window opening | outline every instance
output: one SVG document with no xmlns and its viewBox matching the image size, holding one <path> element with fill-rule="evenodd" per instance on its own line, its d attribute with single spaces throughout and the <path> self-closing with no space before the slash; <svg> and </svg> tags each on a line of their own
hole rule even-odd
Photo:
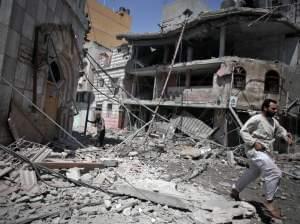
<svg viewBox="0 0 300 224">
<path fill-rule="evenodd" d="M 276 71 L 272 70 L 270 71 L 268 71 L 265 76 L 265 82 L 264 91 L 265 93 L 278 94 L 279 92 L 279 82 L 280 80 L 279 75 Z"/>
<path fill-rule="evenodd" d="M 190 86 L 213 86 L 213 73 L 212 73 L 206 72 L 208 73 L 197 74 L 193 74 L 191 75 Z"/>
<path fill-rule="evenodd" d="M 241 90 L 245 89 L 246 85 L 246 71 L 243 67 L 239 66 L 235 67 L 233 72 L 234 74 L 234 79 L 233 86 L 234 88 L 241 89 Z"/>
<path fill-rule="evenodd" d="M 48 71 L 48 81 L 52 82 L 56 82 L 57 83 L 60 79 L 61 81 L 61 76 L 59 68 L 56 62 L 52 62 L 50 65 L 50 67 Z M 52 75 L 51 74 L 52 71 Z M 53 75 L 53 77 L 51 76 Z M 54 81 L 53 79 L 54 77 Z"/>
</svg>

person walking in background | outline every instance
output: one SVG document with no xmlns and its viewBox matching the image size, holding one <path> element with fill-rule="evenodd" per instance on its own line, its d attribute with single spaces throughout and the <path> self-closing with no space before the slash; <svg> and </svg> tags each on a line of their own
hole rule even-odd
<svg viewBox="0 0 300 224">
<path fill-rule="evenodd" d="M 91 123 L 95 124 L 95 126 L 97 129 L 97 139 L 96 146 L 98 146 L 103 147 L 104 143 L 105 133 L 105 124 L 104 120 L 99 112 L 98 114 L 97 112 L 96 116 L 95 121 L 88 121 Z"/>
<path fill-rule="evenodd" d="M 282 138 L 288 142 L 288 144 L 292 144 L 292 137 L 279 123 L 274 117 L 278 109 L 277 102 L 271 99 L 265 99 L 261 107 L 261 113 L 250 118 L 243 126 L 240 132 L 240 134 L 245 143 L 246 150 L 246 154 L 249 160 L 249 167 L 233 186 L 232 188 L 231 197 L 236 200 L 240 200 L 239 195 L 247 186 L 249 184 L 255 180 L 261 175 L 264 179 L 264 192 L 266 199 L 265 206 L 273 217 L 277 218 L 281 217 L 280 209 L 275 206 L 274 201 L 274 196 L 278 188 L 282 173 L 272 158 L 273 146 L 276 137 Z"/>
</svg>

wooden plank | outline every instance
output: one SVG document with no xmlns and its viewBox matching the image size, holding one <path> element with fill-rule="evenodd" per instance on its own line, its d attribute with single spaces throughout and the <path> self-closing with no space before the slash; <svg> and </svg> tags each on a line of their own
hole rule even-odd
<svg viewBox="0 0 300 224">
<path fill-rule="evenodd" d="M 46 167 L 50 169 L 65 169 L 77 167 L 79 168 L 92 169 L 98 168 L 102 169 L 108 167 L 114 167 L 118 166 L 118 161 L 114 160 L 106 160 L 99 163 L 93 162 L 80 161 L 74 162 L 63 161 L 51 162 L 43 162 L 35 163 L 35 164 Z"/>
<path fill-rule="evenodd" d="M 14 169 L 11 167 L 7 167 L 1 170 L 0 171 L 0 178 L 5 175 L 12 171 Z"/>
</svg>

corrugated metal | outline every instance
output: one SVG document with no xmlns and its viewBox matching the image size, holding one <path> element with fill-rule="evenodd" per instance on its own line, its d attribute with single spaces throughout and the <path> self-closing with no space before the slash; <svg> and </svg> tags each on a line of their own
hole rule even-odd
<svg viewBox="0 0 300 224">
<path fill-rule="evenodd" d="M 183 115 L 179 116 L 174 119 L 171 119 L 171 122 L 173 126 L 185 133 L 193 138 L 198 139 L 208 138 L 214 131 L 213 129 L 200 120 L 194 117 L 190 114 L 186 112 L 184 112 Z"/>
</svg>

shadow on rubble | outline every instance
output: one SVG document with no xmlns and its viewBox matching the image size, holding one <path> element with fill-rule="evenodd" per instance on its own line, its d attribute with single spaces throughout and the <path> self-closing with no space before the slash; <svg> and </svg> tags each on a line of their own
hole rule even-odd
<svg viewBox="0 0 300 224">
<path fill-rule="evenodd" d="M 246 201 L 255 207 L 258 215 L 260 218 L 262 222 L 262 223 L 267 224 L 271 224 L 272 222 L 273 224 L 272 219 L 268 214 L 264 205 L 263 204 L 263 203 L 255 201 Z"/>
<path fill-rule="evenodd" d="M 89 135 L 91 134 L 85 135 L 84 134 L 84 133 L 76 131 L 73 131 L 72 134 L 77 140 L 87 147 L 94 146 L 97 144 L 97 137 L 94 135 Z M 62 151 L 65 149 L 76 150 L 80 148 L 80 147 L 78 144 L 71 140 L 65 140 L 61 141 L 57 141 L 53 142 L 52 143 L 51 145 L 55 152 L 56 151 Z M 104 140 L 104 144 L 107 144 L 112 146 L 118 144 L 122 141 L 118 139 L 105 137 Z"/>
</svg>

